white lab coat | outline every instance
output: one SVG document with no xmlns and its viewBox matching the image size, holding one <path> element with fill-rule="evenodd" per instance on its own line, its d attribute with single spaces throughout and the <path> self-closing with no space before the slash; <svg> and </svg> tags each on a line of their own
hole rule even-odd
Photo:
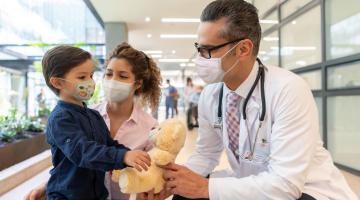
<svg viewBox="0 0 360 200">
<path fill-rule="evenodd" d="M 199 134 L 195 150 L 185 166 L 204 176 L 211 174 L 209 181 L 209 195 L 211 200 L 250 200 L 266 200 L 270 199 L 279 200 L 287 199 L 291 200 L 298 199 L 304 192 L 319 200 L 354 200 L 358 199 L 349 187 L 342 174 L 334 165 L 330 155 L 323 145 L 319 132 L 317 109 L 311 92 L 306 82 L 296 75 L 286 70 L 271 66 L 266 66 L 265 79 L 266 115 L 263 126 L 260 130 L 255 149 L 256 162 L 242 159 L 238 162 L 229 148 L 229 144 L 225 121 L 226 95 L 230 90 L 224 86 L 223 105 L 223 130 L 212 127 L 217 118 L 218 99 L 220 84 L 212 84 L 207 86 L 202 93 L 199 103 Z M 252 141 L 254 141 L 256 130 L 258 126 L 261 107 L 260 88 L 259 83 L 249 101 L 247 107 L 248 125 Z M 245 98 L 256 77 L 258 69 L 257 62 L 248 77 L 235 92 Z M 239 151 L 240 155 L 248 151 L 249 145 L 247 138 L 247 131 L 244 120 L 240 117 Z M 224 149 L 226 153 L 231 167 L 231 172 L 221 173 L 213 172 L 214 168 L 218 165 L 220 156 Z M 239 107 L 241 113 L 242 104 L 242 100 Z"/>
</svg>

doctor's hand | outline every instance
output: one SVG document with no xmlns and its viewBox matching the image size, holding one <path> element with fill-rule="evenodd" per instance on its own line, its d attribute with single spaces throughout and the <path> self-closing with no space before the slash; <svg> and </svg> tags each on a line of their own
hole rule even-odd
<svg viewBox="0 0 360 200">
<path fill-rule="evenodd" d="M 164 170 L 164 178 L 166 181 L 166 189 L 171 191 L 171 193 L 179 195 L 188 198 L 209 198 L 208 185 L 208 179 L 201 176 L 192 171 L 186 167 L 172 163 L 162 167 Z"/>
</svg>

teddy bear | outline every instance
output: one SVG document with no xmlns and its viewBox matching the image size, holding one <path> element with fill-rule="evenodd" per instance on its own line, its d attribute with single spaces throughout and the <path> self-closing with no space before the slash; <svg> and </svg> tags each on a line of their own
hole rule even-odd
<svg viewBox="0 0 360 200">
<path fill-rule="evenodd" d="M 185 125 L 178 119 L 174 118 L 172 119 L 168 119 L 164 121 L 156 128 L 151 131 L 149 135 L 149 139 L 153 142 L 154 146 L 148 153 L 149 153 L 151 160 L 151 165 L 147 171 L 138 172 L 135 168 L 130 167 L 120 170 L 114 170 L 112 175 L 112 179 L 114 182 L 118 182 L 121 192 L 131 194 L 145 192 L 149 191 L 153 189 L 155 193 L 159 193 L 163 189 L 165 184 L 165 180 L 163 178 L 163 169 L 159 167 L 174 162 L 177 155 L 184 145 L 186 137 L 186 130 Z"/>
</svg>

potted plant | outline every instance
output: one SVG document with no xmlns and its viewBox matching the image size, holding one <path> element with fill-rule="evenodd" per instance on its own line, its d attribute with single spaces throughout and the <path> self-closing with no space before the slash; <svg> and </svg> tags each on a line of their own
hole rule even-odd
<svg viewBox="0 0 360 200">
<path fill-rule="evenodd" d="M 29 118 L 23 117 L 19 119 L 16 118 L 16 110 L 9 115 L 10 116 L 4 117 L 0 117 L 0 155 L 1 159 L 0 166 L 0 170 L 4 169 L 33 156 L 49 148 L 45 137 L 44 130 L 45 126 L 42 124 L 40 119 L 36 118 Z"/>
</svg>

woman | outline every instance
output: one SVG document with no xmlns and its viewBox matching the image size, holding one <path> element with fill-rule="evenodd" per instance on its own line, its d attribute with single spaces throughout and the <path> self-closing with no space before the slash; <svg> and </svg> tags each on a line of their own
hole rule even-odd
<svg viewBox="0 0 360 200">
<path fill-rule="evenodd" d="M 116 47 L 110 55 L 106 63 L 105 75 L 103 81 L 103 88 L 106 101 L 92 107 L 101 114 L 105 121 L 110 131 L 112 138 L 121 142 L 126 146 L 132 149 L 150 150 L 151 144 L 148 139 L 148 132 L 158 123 L 152 116 L 144 111 L 143 107 L 148 106 L 153 109 L 157 107 L 159 103 L 161 92 L 160 86 L 161 80 L 160 70 L 152 59 L 142 52 L 135 49 L 126 43 L 122 43 Z M 120 192 L 118 184 L 111 181 L 111 172 L 106 174 L 105 184 L 109 192 L 108 199 L 125 200 L 129 199 L 129 196 Z M 42 199 L 45 195 L 46 182 L 33 190 L 24 198 L 28 200 Z"/>
</svg>

